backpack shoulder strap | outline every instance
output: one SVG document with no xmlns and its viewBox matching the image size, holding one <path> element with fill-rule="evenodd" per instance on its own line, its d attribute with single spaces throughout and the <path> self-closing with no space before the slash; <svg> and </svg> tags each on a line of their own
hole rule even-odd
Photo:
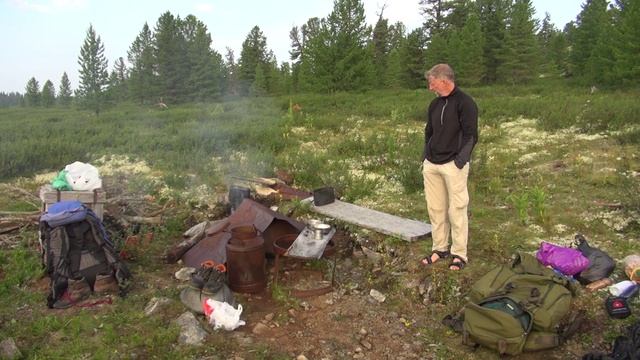
<svg viewBox="0 0 640 360">
<path fill-rule="evenodd" d="M 85 220 L 90 224 L 93 237 L 97 245 L 102 249 L 109 266 L 113 271 L 119 287 L 120 289 L 120 295 L 123 296 L 127 293 L 131 277 L 131 274 L 126 265 L 120 261 L 116 254 L 115 250 L 102 224 L 98 218 L 90 212 Z"/>
<path fill-rule="evenodd" d="M 68 235 L 64 226 L 61 226 L 50 229 L 48 236 L 45 241 L 44 252 L 45 264 L 46 270 L 50 278 L 50 291 L 47 297 L 48 306 L 52 309 L 54 302 L 65 292 L 67 285 L 67 281 L 71 276 L 71 272 L 69 260 L 69 255 L 70 245 Z"/>
</svg>

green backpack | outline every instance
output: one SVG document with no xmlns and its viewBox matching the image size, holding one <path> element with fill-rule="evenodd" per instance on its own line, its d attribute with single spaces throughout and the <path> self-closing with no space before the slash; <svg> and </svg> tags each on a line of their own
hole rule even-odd
<svg viewBox="0 0 640 360">
<path fill-rule="evenodd" d="M 464 309 L 463 342 L 468 345 L 481 345 L 497 350 L 502 354 L 515 355 L 525 351 L 534 351 L 552 348 L 561 344 L 558 329 L 560 322 L 569 312 L 573 294 L 575 290 L 569 280 L 558 275 L 541 265 L 534 256 L 524 253 L 517 253 L 511 265 L 500 266 L 487 273 L 474 284 L 469 294 L 470 302 Z"/>
</svg>

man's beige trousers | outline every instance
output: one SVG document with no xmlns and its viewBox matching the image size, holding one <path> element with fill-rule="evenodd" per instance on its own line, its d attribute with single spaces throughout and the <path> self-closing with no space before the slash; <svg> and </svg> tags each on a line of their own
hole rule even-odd
<svg viewBox="0 0 640 360">
<path fill-rule="evenodd" d="M 423 174 L 425 194 L 432 231 L 432 237 L 433 241 L 432 250 L 447 251 L 449 246 L 449 239 L 451 234 L 452 240 L 451 253 L 460 257 L 467 261 L 468 221 L 468 208 L 469 198 L 467 186 L 469 167 L 468 162 L 462 169 L 458 169 L 453 161 L 440 165 L 431 163 L 426 159 L 423 164 Z"/>
</svg>

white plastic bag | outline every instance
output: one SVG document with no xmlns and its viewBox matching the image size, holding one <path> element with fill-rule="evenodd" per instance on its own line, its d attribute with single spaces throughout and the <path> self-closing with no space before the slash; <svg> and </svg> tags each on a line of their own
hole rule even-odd
<svg viewBox="0 0 640 360">
<path fill-rule="evenodd" d="M 92 165 L 77 161 L 66 166 L 64 170 L 67 170 L 66 179 L 68 184 L 76 191 L 89 191 L 103 187 L 102 186 L 102 181 L 100 177 L 98 169 Z"/>
<path fill-rule="evenodd" d="M 209 321 L 214 327 L 214 329 L 222 328 L 229 331 L 234 330 L 240 326 L 245 325 L 245 321 L 239 319 L 243 309 L 241 304 L 239 304 L 237 309 L 233 308 L 230 304 L 211 299 L 206 299 L 203 303 L 203 310 Z"/>
</svg>

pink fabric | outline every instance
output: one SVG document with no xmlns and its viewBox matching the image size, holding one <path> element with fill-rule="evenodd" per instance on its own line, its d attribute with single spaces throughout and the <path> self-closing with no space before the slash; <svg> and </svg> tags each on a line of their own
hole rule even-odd
<svg viewBox="0 0 640 360">
<path fill-rule="evenodd" d="M 589 266 L 590 262 L 579 250 L 563 247 L 546 242 L 542 242 L 538 251 L 536 257 L 540 263 L 546 266 L 550 266 L 566 275 L 574 275 L 583 271 Z"/>
</svg>

